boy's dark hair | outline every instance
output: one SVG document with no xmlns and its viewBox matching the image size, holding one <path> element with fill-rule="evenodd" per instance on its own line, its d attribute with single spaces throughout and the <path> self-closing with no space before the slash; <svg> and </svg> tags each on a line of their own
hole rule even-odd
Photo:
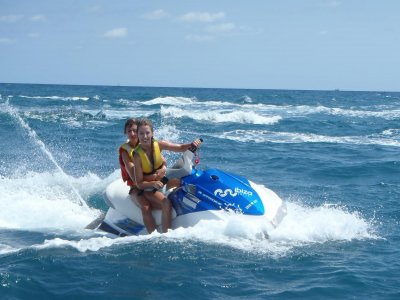
<svg viewBox="0 0 400 300">
<path fill-rule="evenodd" d="M 138 127 L 138 123 L 139 123 L 137 119 L 132 118 L 128 119 L 125 123 L 124 128 L 124 134 L 128 133 L 127 132 L 127 128 L 132 126 L 133 125 L 137 125 Z"/>
</svg>

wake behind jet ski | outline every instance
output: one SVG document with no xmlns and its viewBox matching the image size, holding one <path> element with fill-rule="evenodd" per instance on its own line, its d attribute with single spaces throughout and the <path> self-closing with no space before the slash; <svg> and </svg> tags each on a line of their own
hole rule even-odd
<svg viewBox="0 0 400 300">
<path fill-rule="evenodd" d="M 270 228 L 277 227 L 286 214 L 286 205 L 273 191 L 261 185 L 256 184 L 243 177 L 217 169 L 198 170 L 192 162 L 196 149 L 191 149 L 184 152 L 182 156 L 172 167 L 167 169 L 166 178 L 181 178 L 181 186 L 164 192 L 172 204 L 172 229 L 195 226 L 199 222 L 203 220 L 223 220 L 233 213 L 241 214 L 250 222 L 254 221 L 261 222 Z M 148 234 L 143 222 L 141 210 L 129 197 L 129 187 L 119 178 L 107 187 L 104 194 L 105 200 L 109 207 L 108 211 L 86 227 L 90 229 L 98 229 L 116 236 Z M 161 210 L 153 210 L 153 215 L 158 227 L 161 223 Z"/>
</svg>

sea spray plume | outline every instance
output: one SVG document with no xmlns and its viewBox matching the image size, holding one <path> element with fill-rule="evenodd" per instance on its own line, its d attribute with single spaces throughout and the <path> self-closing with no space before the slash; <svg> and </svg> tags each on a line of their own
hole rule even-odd
<svg viewBox="0 0 400 300">
<path fill-rule="evenodd" d="M 82 206 L 89 210 L 89 208 L 74 186 L 72 185 L 64 171 L 61 167 L 57 162 L 52 154 L 48 149 L 44 143 L 39 137 L 35 131 L 30 127 L 28 123 L 23 120 L 18 113 L 18 111 L 9 103 L 9 99 L 7 98 L 4 104 L 5 111 L 18 122 L 21 127 L 26 131 L 28 135 L 32 140 L 43 152 L 55 166 L 65 179 L 65 182 L 70 186 L 72 191 L 73 191 L 77 198 L 77 203 Z"/>
</svg>

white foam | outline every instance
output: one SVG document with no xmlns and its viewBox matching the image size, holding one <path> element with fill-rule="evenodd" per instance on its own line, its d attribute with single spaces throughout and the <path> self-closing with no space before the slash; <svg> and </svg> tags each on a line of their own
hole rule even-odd
<svg viewBox="0 0 400 300">
<path fill-rule="evenodd" d="M 158 105 L 156 104 L 164 105 L 183 106 L 190 104 L 196 103 L 197 99 L 196 98 L 178 97 L 166 96 L 168 97 L 160 97 L 150 100 L 142 102 L 141 103 L 141 104 L 146 105 Z"/>
<path fill-rule="evenodd" d="M 296 248 L 314 244 L 329 242 L 349 242 L 355 240 L 364 240 L 381 238 L 375 232 L 373 221 L 367 221 L 357 212 L 351 212 L 342 207 L 326 204 L 314 207 L 309 207 L 302 204 L 287 202 L 288 213 L 278 228 L 274 229 L 268 228 L 268 238 L 265 234 L 266 225 L 258 220 L 252 221 L 238 214 L 233 214 L 225 220 L 216 220 L 202 221 L 192 228 L 180 228 L 172 230 L 165 234 L 154 233 L 150 235 L 119 238 L 113 238 L 103 235 L 98 236 L 93 233 L 88 237 L 84 237 L 79 240 L 73 239 L 72 240 L 57 238 L 46 240 L 41 244 L 33 245 L 28 248 L 42 249 L 71 247 L 81 252 L 94 251 L 123 244 L 128 244 L 146 241 L 150 243 L 162 239 L 166 241 L 199 241 L 212 245 L 222 245 L 234 248 L 246 252 L 265 254 L 278 257 L 286 255 Z M 0 251 L 15 251 L 15 248 L 4 246 Z"/>
<path fill-rule="evenodd" d="M 128 238 L 124 239 L 120 238 L 118 239 L 114 239 L 104 236 L 100 237 L 94 237 L 87 239 L 82 239 L 78 241 L 72 240 L 68 240 L 57 238 L 49 240 L 45 240 L 43 244 L 35 245 L 31 247 L 34 248 L 39 249 L 60 248 L 71 247 L 81 252 L 93 251 L 97 251 L 103 248 L 106 248 L 115 245 L 122 244 L 126 244 L 132 242 L 132 238 Z M 133 239 L 136 240 L 137 238 Z"/>
<path fill-rule="evenodd" d="M 397 135 L 390 136 L 393 131 L 385 132 L 380 135 L 356 136 L 328 136 L 309 133 L 283 132 L 276 132 L 264 130 L 259 131 L 255 130 L 236 130 L 223 133 L 215 136 L 220 138 L 232 140 L 240 142 L 248 142 L 250 141 L 258 143 L 263 143 L 267 142 L 276 143 L 330 143 L 345 144 L 368 145 L 376 145 L 387 146 L 400 147 L 400 141 Z"/>
<path fill-rule="evenodd" d="M 249 113 L 244 111 L 224 111 L 202 110 L 184 109 L 173 107 L 167 107 L 161 106 L 161 115 L 166 118 L 182 118 L 187 117 L 199 121 L 207 121 L 217 123 L 230 122 L 241 123 L 258 124 L 262 124 L 269 125 L 277 123 L 282 118 L 279 116 L 263 116 L 253 112 Z"/>
<path fill-rule="evenodd" d="M 330 241 L 346 241 L 368 239 L 372 239 L 377 238 L 372 222 L 367 221 L 357 212 L 351 212 L 342 207 L 330 204 L 324 204 L 320 206 L 312 207 L 308 207 L 298 203 L 288 203 L 288 214 L 277 229 L 271 233 L 270 237 L 272 241 L 288 241 L 295 245 L 299 245 L 311 243 L 320 243 Z"/>
<path fill-rule="evenodd" d="M 366 117 L 371 117 L 382 118 L 388 120 L 400 119 L 400 111 L 399 109 L 395 109 L 380 111 L 357 110 L 349 109 L 333 108 L 328 110 L 329 113 L 333 115 L 340 115 L 350 117 L 357 117 L 361 118 Z"/>
<path fill-rule="evenodd" d="M 86 101 L 90 99 L 89 97 L 77 96 L 65 96 L 67 97 L 59 96 L 32 96 L 20 95 L 18 96 L 22 98 L 35 99 L 46 99 L 53 100 L 72 101 Z"/>
<path fill-rule="evenodd" d="M 246 95 L 242 97 L 243 101 L 246 103 L 252 103 L 253 101 L 251 97 Z"/>
<path fill-rule="evenodd" d="M 5 244 L 0 244 L 0 255 L 12 253 L 17 252 L 21 249 L 20 248 L 16 248 Z"/>
<path fill-rule="evenodd" d="M 184 229 L 182 228 L 169 232 L 168 235 L 175 238 L 186 239 L 194 239 L 214 244 L 221 244 L 249 252 L 254 252 L 269 253 L 273 255 L 282 255 L 291 249 L 301 246 L 317 243 L 322 243 L 330 241 L 347 241 L 379 238 L 375 235 L 373 225 L 364 219 L 356 212 L 349 212 L 342 208 L 329 205 L 323 205 L 319 207 L 312 208 L 293 203 L 287 203 L 288 213 L 279 226 L 275 230 L 268 229 L 269 239 L 265 238 L 266 225 L 256 221 L 252 222 L 240 215 L 233 215 L 225 221 L 206 221 L 200 222 L 196 227 Z"/>
<path fill-rule="evenodd" d="M 361 118 L 366 117 L 374 117 L 388 119 L 394 119 L 399 118 L 400 114 L 400 110 L 387 108 L 386 110 L 383 110 L 379 107 L 371 107 L 368 109 L 375 109 L 371 110 L 359 108 L 358 109 L 354 108 L 346 109 L 335 107 L 328 107 L 321 105 L 311 106 L 313 105 L 285 105 L 253 104 L 245 104 L 241 106 L 244 108 L 251 108 L 259 110 L 272 112 L 277 113 L 284 115 L 301 117 L 302 116 L 306 116 L 312 114 L 317 114 L 336 115 Z"/>
<path fill-rule="evenodd" d="M 195 98 L 173 97 L 161 97 L 141 103 L 151 105 L 155 104 L 175 106 L 179 107 L 191 104 L 198 110 L 216 110 L 228 107 L 235 111 L 240 110 L 254 113 L 273 114 L 278 114 L 284 116 L 304 116 L 312 114 L 341 115 L 341 116 L 361 118 L 368 117 L 373 117 L 391 120 L 400 118 L 400 110 L 389 106 L 385 106 L 383 107 L 379 105 L 370 107 L 363 107 L 346 109 L 338 107 L 329 107 L 321 105 L 311 106 L 313 105 L 283 105 L 261 104 L 263 103 L 253 104 L 251 97 L 243 96 L 244 104 L 240 104 L 224 101 L 215 101 L 211 100 L 202 102 L 197 101 Z"/>
<path fill-rule="evenodd" d="M 71 190 L 71 183 L 83 198 L 101 190 L 108 181 L 103 181 L 92 173 L 80 178 L 69 177 L 70 184 L 66 184 L 65 179 L 65 175 L 58 172 L 50 173 L 39 173 L 29 172 L 28 174 L 12 177 L 13 178 L 0 177 L 0 193 L 2 197 L 0 204 L 0 227 L 10 229 L 36 230 L 40 231 L 55 230 L 74 230 L 82 228 L 92 221 L 100 212 L 92 208 L 87 208 L 78 204 L 76 197 L 76 193 Z"/>
<path fill-rule="evenodd" d="M 54 164 L 61 176 L 65 181 L 65 182 L 69 184 L 68 178 L 60 166 L 55 159 L 52 153 L 48 149 L 47 147 L 37 134 L 36 131 L 31 128 L 28 123 L 21 118 L 18 112 L 14 107 L 9 104 L 7 99 L 7 101 L 5 104 L 6 110 L 20 125 L 26 131 L 28 135 L 35 144 L 39 146 L 41 150 L 48 158 L 50 162 Z M 79 194 L 71 184 L 70 186 L 71 190 L 75 193 L 75 198 L 78 203 L 83 207 L 88 208 L 86 204 L 83 200 Z"/>
<path fill-rule="evenodd" d="M 393 129 L 387 129 L 382 132 L 382 135 L 386 136 L 390 136 L 397 137 L 399 140 L 400 138 L 400 129 L 396 129 L 392 128 Z"/>
</svg>

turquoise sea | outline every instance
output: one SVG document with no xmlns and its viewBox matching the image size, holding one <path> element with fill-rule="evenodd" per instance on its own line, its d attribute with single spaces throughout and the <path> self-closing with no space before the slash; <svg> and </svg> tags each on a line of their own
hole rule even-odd
<svg viewBox="0 0 400 300">
<path fill-rule="evenodd" d="M 400 92 L 312 91 L 134 87 L 14 84 L 2 83 L 0 91 L 0 299 L 400 299 Z M 85 229 L 86 225 L 107 208 L 102 195 L 108 184 L 120 176 L 116 150 L 124 140 L 123 125 L 128 117 L 149 117 L 154 123 L 157 138 L 178 142 L 188 142 L 198 137 L 203 137 L 200 168 L 212 167 L 239 174 L 273 190 L 287 202 L 288 214 L 280 225 L 270 233 L 269 240 L 261 237 L 255 224 L 241 222 L 234 218 L 225 222 L 205 221 L 192 228 L 180 228 L 163 234 L 113 239 Z M 166 153 L 167 161 L 172 164 L 177 154 Z"/>
</svg>

